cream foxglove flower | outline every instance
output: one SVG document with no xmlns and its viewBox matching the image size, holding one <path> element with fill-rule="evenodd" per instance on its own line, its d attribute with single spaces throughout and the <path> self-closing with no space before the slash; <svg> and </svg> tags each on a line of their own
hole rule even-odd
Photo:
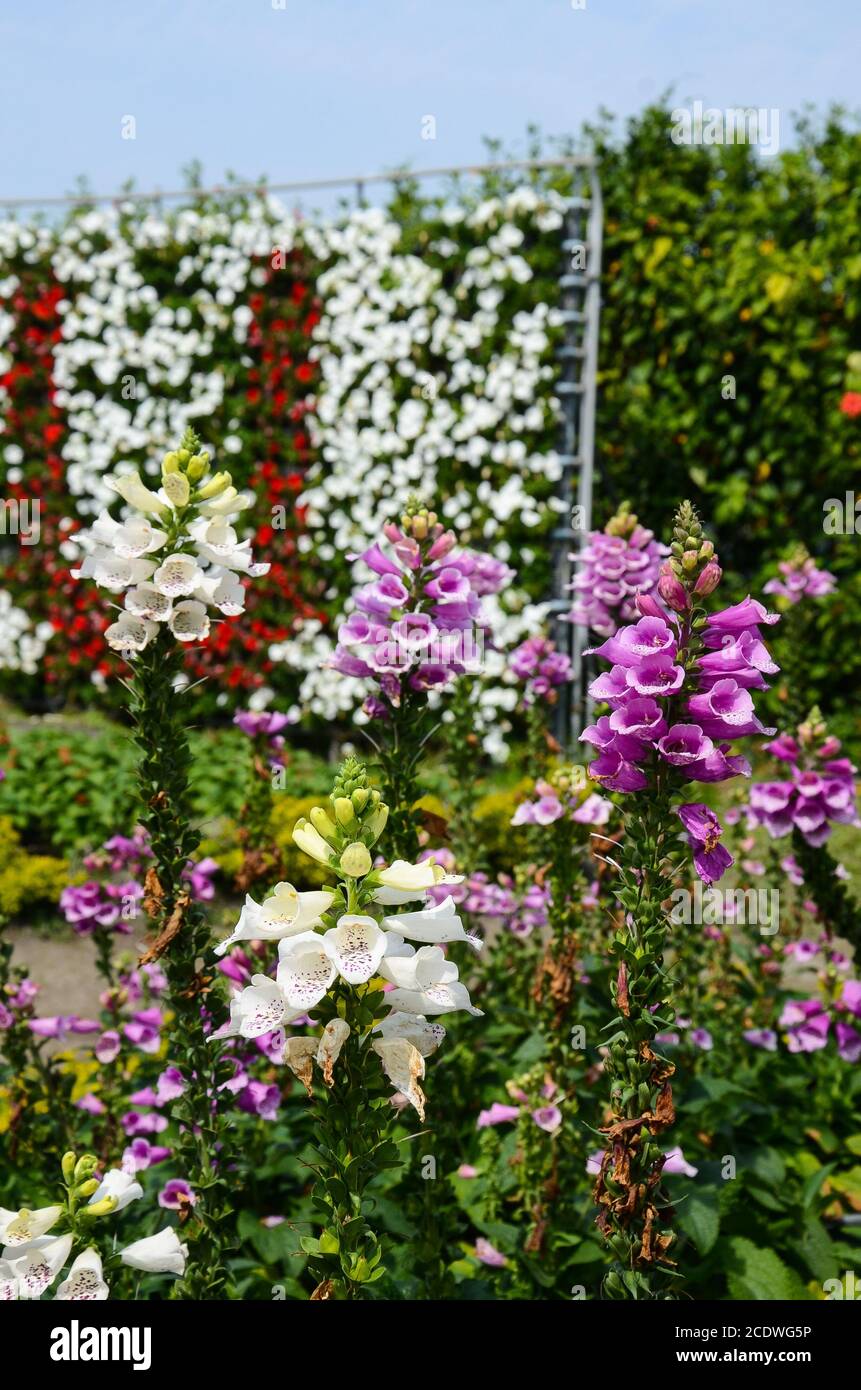
<svg viewBox="0 0 861 1390">
<path fill-rule="evenodd" d="M 107 475 L 104 479 L 105 484 L 131 506 L 146 514 L 153 514 L 163 517 L 168 513 L 169 509 L 163 501 L 143 483 L 138 472 L 134 471 L 123 475 Z"/>
<path fill-rule="evenodd" d="M 253 559 L 248 538 L 240 542 L 233 527 L 222 518 L 208 519 L 202 516 L 189 527 L 189 531 L 195 542 L 198 555 L 212 564 L 231 571 L 250 572 L 253 566 Z"/>
<path fill-rule="evenodd" d="M 18 1258 L 10 1261 L 17 1287 L 17 1298 L 22 1299 L 38 1299 L 52 1284 L 68 1258 L 74 1240 L 70 1233 L 56 1238 L 39 1238 L 26 1248 Z M 9 1248 L 4 1251 L 3 1259 L 8 1259 Z"/>
<path fill-rule="evenodd" d="M 335 857 L 335 853 L 333 849 L 319 833 L 303 816 L 297 822 L 292 833 L 293 842 L 304 852 L 319 862 L 328 865 L 332 863 Z"/>
<path fill-rule="evenodd" d="M 143 1196 L 143 1188 L 132 1176 L 119 1169 L 112 1169 L 105 1173 L 99 1186 L 89 1199 L 88 1205 L 93 1205 L 106 1197 L 112 1197 L 116 1199 L 117 1204 L 114 1210 L 118 1211 L 122 1210 L 132 1202 Z"/>
<path fill-rule="evenodd" d="M 245 588 L 237 576 L 231 571 L 214 567 L 207 574 L 193 596 L 203 602 L 210 603 L 226 616 L 237 616 L 245 610 Z"/>
<path fill-rule="evenodd" d="M 179 552 L 167 557 L 153 574 L 153 583 L 159 592 L 171 598 L 189 597 L 201 583 L 204 573 L 193 556 Z"/>
<path fill-rule="evenodd" d="M 92 1246 L 77 1256 L 70 1269 L 66 1278 L 59 1286 L 53 1298 L 60 1301 L 103 1301 L 109 1298 L 109 1286 L 103 1281 L 102 1262 L 97 1251 Z"/>
<path fill-rule="evenodd" d="M 334 1084 L 333 1075 L 333 1068 L 350 1033 L 350 1028 L 344 1019 L 334 1018 L 326 1025 L 318 1045 L 315 1058 L 317 1065 L 323 1073 L 323 1082 L 329 1088 Z"/>
<path fill-rule="evenodd" d="M 183 508 L 188 504 L 191 490 L 188 477 L 180 472 L 169 472 L 163 474 L 162 486 L 165 495 L 174 508 Z"/>
<path fill-rule="evenodd" d="M 305 932 L 318 924 L 333 902 L 335 893 L 324 891 L 299 892 L 289 883 L 283 882 L 276 885 L 272 895 L 259 905 L 251 896 L 247 896 L 237 924 L 232 934 L 215 948 L 216 955 L 222 955 L 239 940 L 278 940 Z"/>
<path fill-rule="evenodd" d="M 210 630 L 210 620 L 204 604 L 194 600 L 185 600 L 175 605 L 168 621 L 168 627 L 177 640 L 183 642 L 203 641 L 208 635 Z"/>
<path fill-rule="evenodd" d="M 0 1242 L 9 1247 L 26 1246 L 46 1234 L 62 1215 L 62 1208 L 59 1204 L 45 1207 L 33 1210 L 26 1208 L 14 1211 L 0 1207 Z"/>
<path fill-rule="evenodd" d="M 18 1281 L 15 1268 L 15 1263 L 0 1258 L 0 1301 L 14 1301 L 18 1299 Z"/>
<path fill-rule="evenodd" d="M 180 1242 L 176 1230 L 172 1227 L 166 1227 L 156 1235 L 136 1241 L 120 1252 L 120 1259 L 128 1267 L 150 1273 L 171 1273 L 183 1275 L 188 1247 Z"/>
<path fill-rule="evenodd" d="M 253 495 L 247 492 L 239 493 L 234 486 L 230 485 L 222 490 L 219 495 L 211 499 L 202 501 L 198 509 L 201 514 L 211 517 L 221 517 L 234 515 L 249 507 L 253 501 Z"/>
<path fill-rule="evenodd" d="M 109 625 L 105 632 L 105 638 L 111 648 L 125 655 L 143 651 L 158 630 L 157 624 L 144 618 L 139 618 L 124 612 L 115 623 Z"/>
<path fill-rule="evenodd" d="M 125 608 L 132 616 L 156 622 L 164 621 L 170 617 L 172 610 L 172 600 L 158 591 L 152 583 L 144 582 L 127 590 L 125 597 Z"/>
<path fill-rule="evenodd" d="M 384 958 L 380 965 L 380 973 L 397 987 L 387 995 L 387 1001 L 393 1009 L 422 1016 L 464 1010 L 475 1016 L 482 1016 L 482 1012 L 472 1006 L 467 988 L 459 981 L 457 965 L 448 959 L 438 946 L 424 946 L 410 956 L 402 954 Z"/>
<path fill-rule="evenodd" d="M 403 860 L 395 860 L 391 865 L 380 871 L 377 876 L 381 885 L 385 888 L 410 894 L 414 897 L 421 895 L 428 887 L 433 887 L 437 880 L 434 871 L 434 866 L 428 860 L 418 864 L 411 864 Z"/>
<path fill-rule="evenodd" d="M 279 957 L 276 978 L 287 1004 L 292 1008 L 307 1011 L 317 1005 L 328 991 L 338 972 L 333 960 L 331 949 L 322 937 L 313 932 L 305 932 L 280 941 L 278 953 Z"/>
<path fill-rule="evenodd" d="M 148 580 L 155 569 L 154 561 L 141 558 L 136 559 L 121 557 L 113 550 L 98 547 L 91 553 L 86 555 L 79 567 L 70 571 L 74 579 L 91 577 L 97 585 L 115 593 L 120 593 L 130 586 Z"/>
<path fill-rule="evenodd" d="M 375 974 L 387 948 L 387 937 L 373 917 L 345 913 L 340 917 L 337 926 L 327 931 L 322 937 L 323 947 L 343 979 L 350 984 L 366 983 Z"/>
<path fill-rule="evenodd" d="M 398 1093 L 403 1094 L 419 1115 L 420 1120 L 424 1120 L 425 1097 L 418 1083 L 425 1076 L 425 1064 L 423 1056 L 415 1046 L 404 1037 L 390 1040 L 379 1040 L 372 1043 L 372 1048 L 380 1057 L 384 1072 Z"/>
<path fill-rule="evenodd" d="M 233 996 L 230 1002 L 230 1014 L 227 1022 L 211 1035 L 213 1040 L 239 1035 L 246 1038 L 255 1038 L 275 1030 L 283 1024 L 289 1024 L 304 1013 L 303 1009 L 291 1009 L 278 983 L 266 975 L 257 974 L 252 977 L 252 983 Z"/>
<path fill-rule="evenodd" d="M 383 925 L 387 930 L 395 930 L 403 937 L 426 943 L 447 943 L 457 941 L 465 941 L 476 950 L 480 950 L 482 943 L 478 938 L 466 932 L 451 896 L 447 896 L 440 904 L 420 910 L 384 918 Z"/>
</svg>

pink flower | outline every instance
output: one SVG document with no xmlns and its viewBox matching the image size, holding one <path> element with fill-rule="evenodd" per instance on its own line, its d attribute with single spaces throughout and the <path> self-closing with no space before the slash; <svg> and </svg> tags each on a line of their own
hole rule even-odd
<svg viewBox="0 0 861 1390">
<path fill-rule="evenodd" d="M 480 1111 L 477 1123 L 479 1129 L 517 1120 L 520 1113 L 519 1107 L 506 1105 L 495 1101 L 489 1109 Z"/>
<path fill-rule="evenodd" d="M 547 1105 L 532 1111 L 532 1119 L 538 1127 L 548 1133 L 553 1134 L 559 1130 L 562 1124 L 562 1113 L 557 1105 Z"/>
<path fill-rule="evenodd" d="M 500 1252 L 485 1238 L 479 1237 L 476 1242 L 475 1249 L 476 1258 L 482 1263 L 490 1267 L 502 1268 L 508 1265 L 508 1259 Z"/>
</svg>

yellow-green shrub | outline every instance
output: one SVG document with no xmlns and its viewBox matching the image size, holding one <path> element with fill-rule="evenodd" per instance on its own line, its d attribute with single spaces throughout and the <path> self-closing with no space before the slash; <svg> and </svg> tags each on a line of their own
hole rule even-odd
<svg viewBox="0 0 861 1390">
<path fill-rule="evenodd" d="M 0 906 L 0 916 L 13 917 L 35 904 L 56 904 L 63 889 L 69 883 L 69 870 L 67 861 L 47 856 L 31 855 L 21 846 L 20 838 L 10 819 L 0 816 Z"/>
</svg>

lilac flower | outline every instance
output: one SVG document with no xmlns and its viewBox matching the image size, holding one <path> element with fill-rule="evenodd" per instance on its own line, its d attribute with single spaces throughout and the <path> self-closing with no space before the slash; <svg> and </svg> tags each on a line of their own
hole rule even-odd
<svg viewBox="0 0 861 1390">
<path fill-rule="evenodd" d="M 774 1053 L 777 1049 L 777 1033 L 770 1029 L 750 1029 L 742 1031 L 742 1037 L 752 1046 Z"/>
<path fill-rule="evenodd" d="M 495 1101 L 489 1109 L 480 1111 L 477 1123 L 479 1129 L 517 1120 L 520 1113 L 519 1107 L 507 1105 Z"/>
<path fill-rule="evenodd" d="M 719 842 L 723 830 L 715 814 L 702 803 L 690 803 L 677 808 L 677 813 L 688 835 L 688 842 L 693 852 L 694 865 L 701 879 L 708 884 L 715 883 L 734 862 L 731 855 Z"/>
<path fill-rule="evenodd" d="M 479 1170 L 472 1165 L 465 1163 L 460 1165 L 457 1171 L 457 1176 L 466 1179 L 473 1179 L 479 1175 Z"/>
<path fill-rule="evenodd" d="M 853 1063 L 861 1059 L 861 1033 L 851 1026 L 841 1021 L 836 1022 L 836 1031 L 838 1046 L 838 1053 L 842 1060 Z"/>
<path fill-rule="evenodd" d="M 767 751 L 790 766 L 790 780 L 756 783 L 751 786 L 748 813 L 754 824 L 762 825 L 772 838 L 782 838 L 797 828 L 810 845 L 820 846 L 831 836 L 833 824 L 861 825 L 856 808 L 855 766 L 846 758 L 836 759 L 832 755 L 840 749 L 839 741 L 831 738 L 817 750 L 811 748 L 809 737 L 799 741 L 782 735 L 765 746 Z M 800 872 L 795 864 L 794 882 L 804 882 L 797 877 Z"/>
<path fill-rule="evenodd" d="M 156 1085 L 156 1104 L 162 1106 L 180 1097 L 185 1092 L 185 1084 L 182 1075 L 176 1067 L 170 1066 L 158 1077 Z"/>
<path fill-rule="evenodd" d="M 113 1061 L 119 1053 L 121 1045 L 120 1034 L 115 1030 L 106 1030 L 95 1044 L 94 1053 L 97 1060 L 103 1064 L 107 1064 Z"/>
<path fill-rule="evenodd" d="M 74 1102 L 75 1106 L 88 1113 L 94 1115 L 99 1115 L 105 1113 L 106 1108 L 103 1102 L 94 1094 L 88 1093 Z"/>
<path fill-rule="evenodd" d="M 698 1169 L 686 1161 L 682 1149 L 676 1146 L 666 1151 L 663 1171 L 664 1175 L 683 1175 L 693 1178 L 698 1173 Z"/>
<path fill-rule="evenodd" d="M 852 979 L 844 982 L 840 1000 L 841 1005 L 857 1016 L 861 1018 L 861 981 Z"/>
<path fill-rule="evenodd" d="M 124 1151 L 122 1161 L 123 1170 L 131 1174 L 141 1171 L 170 1157 L 172 1151 L 167 1147 L 152 1145 L 144 1137 L 134 1138 L 131 1144 Z"/>
<path fill-rule="evenodd" d="M 824 1007 L 817 999 L 804 1001 L 787 1001 L 779 1018 L 779 1026 L 788 1030 L 787 1045 L 790 1052 L 810 1052 L 818 1050 L 826 1046 L 830 1022 L 829 1016 Z"/>
<path fill-rule="evenodd" d="M 196 1205 L 197 1197 L 187 1181 L 180 1179 L 170 1179 L 158 1195 L 158 1205 L 166 1209 L 181 1211 L 184 1207 Z"/>
<path fill-rule="evenodd" d="M 688 1035 L 692 1044 L 702 1050 L 711 1050 L 714 1044 L 712 1036 L 708 1030 L 704 1028 L 695 1028 L 690 1030 Z"/>
<path fill-rule="evenodd" d="M 266 1120 L 273 1120 L 277 1118 L 277 1112 L 280 1101 L 280 1091 L 277 1085 L 265 1083 L 251 1079 L 238 1095 L 237 1100 L 238 1106 L 246 1113 L 255 1114 Z"/>
</svg>

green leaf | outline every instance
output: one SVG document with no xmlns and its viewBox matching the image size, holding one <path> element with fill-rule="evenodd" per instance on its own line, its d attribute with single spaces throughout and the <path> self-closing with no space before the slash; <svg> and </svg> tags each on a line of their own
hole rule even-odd
<svg viewBox="0 0 861 1390">
<path fill-rule="evenodd" d="M 726 1243 L 726 1266 L 728 1285 L 731 1298 L 741 1300 L 748 1299 L 760 1301 L 775 1300 L 787 1301 L 806 1300 L 809 1296 L 799 1276 L 787 1266 L 772 1249 L 761 1249 L 745 1237 L 735 1236 Z"/>
<path fill-rule="evenodd" d="M 705 1255 L 712 1249 L 718 1237 L 720 1227 L 719 1196 L 716 1190 L 707 1188 L 700 1190 L 690 1188 L 676 1206 L 676 1224 L 693 1242 L 699 1254 Z"/>
</svg>

